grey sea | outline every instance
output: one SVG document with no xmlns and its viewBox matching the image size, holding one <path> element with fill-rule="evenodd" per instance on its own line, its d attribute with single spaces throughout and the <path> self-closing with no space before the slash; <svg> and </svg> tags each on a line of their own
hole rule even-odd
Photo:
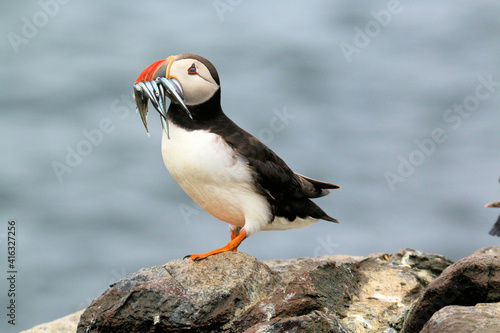
<svg viewBox="0 0 500 333">
<path fill-rule="evenodd" d="M 141 268 L 159 265 L 192 253 L 201 253 L 224 245 L 230 240 L 227 226 L 200 209 L 178 186 L 164 167 L 160 150 L 161 123 L 153 109 L 149 116 L 150 138 L 146 132 L 132 100 L 132 86 L 140 72 L 154 61 L 185 52 L 203 55 L 217 67 L 221 80 L 223 109 L 232 120 L 267 144 L 298 173 L 343 186 L 316 202 L 341 224 L 322 221 L 303 229 L 260 233 L 246 240 L 239 249 L 262 260 L 337 254 L 366 255 L 373 252 L 394 252 L 405 247 L 441 254 L 455 261 L 482 247 L 500 245 L 500 239 L 487 235 L 499 212 L 483 205 L 500 198 L 500 3 L 493 1 L 309 1 L 305 2 L 225 0 L 196 1 L 92 1 L 42 0 L 1 2 L 1 11 L 0 232 L 0 332 L 16 332 L 85 308 L 114 281 Z M 9 234 L 9 221 L 13 221 L 15 235 Z"/>
</svg>

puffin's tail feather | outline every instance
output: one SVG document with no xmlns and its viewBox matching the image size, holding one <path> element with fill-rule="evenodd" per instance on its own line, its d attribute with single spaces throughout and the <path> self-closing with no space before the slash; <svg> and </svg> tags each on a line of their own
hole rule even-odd
<svg viewBox="0 0 500 333">
<path fill-rule="evenodd" d="M 299 182 L 301 186 L 303 193 L 307 195 L 307 197 L 311 198 L 315 198 L 324 196 L 330 193 L 330 189 L 336 189 L 340 188 L 340 186 L 333 184 L 316 180 L 302 175 L 297 173 L 295 173 L 296 178 Z"/>
<path fill-rule="evenodd" d="M 340 222 L 336 219 L 329 216 L 325 214 L 326 215 L 321 218 L 321 219 L 332 222 L 337 223 L 338 223 Z"/>
</svg>

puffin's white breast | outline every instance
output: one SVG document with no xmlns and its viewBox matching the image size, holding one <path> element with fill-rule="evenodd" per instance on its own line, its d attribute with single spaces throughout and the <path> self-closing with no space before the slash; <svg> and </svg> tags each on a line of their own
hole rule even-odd
<svg viewBox="0 0 500 333">
<path fill-rule="evenodd" d="M 247 232 L 258 231 L 268 223 L 271 218 L 270 208 L 265 197 L 257 192 L 246 160 L 241 156 L 235 154 L 232 148 L 219 136 L 204 130 L 187 131 L 169 121 L 169 140 L 164 130 L 162 141 L 162 153 L 165 165 L 173 177 L 190 197 L 208 212 L 217 218 L 234 225 L 241 227 L 246 226 Z"/>
</svg>

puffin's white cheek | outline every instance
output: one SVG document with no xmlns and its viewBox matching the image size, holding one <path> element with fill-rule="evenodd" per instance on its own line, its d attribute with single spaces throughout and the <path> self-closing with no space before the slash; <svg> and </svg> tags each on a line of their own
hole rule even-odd
<svg viewBox="0 0 500 333">
<path fill-rule="evenodd" d="M 185 99 L 185 103 L 188 105 L 195 105 L 203 103 L 210 99 L 214 95 L 217 90 L 217 86 L 206 81 L 200 78 L 196 80 L 191 80 L 188 84 L 183 86 Z"/>
</svg>

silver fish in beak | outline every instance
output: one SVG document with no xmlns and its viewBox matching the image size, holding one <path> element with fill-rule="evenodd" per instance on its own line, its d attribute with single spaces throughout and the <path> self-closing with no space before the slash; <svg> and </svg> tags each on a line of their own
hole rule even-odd
<svg viewBox="0 0 500 333">
<path fill-rule="evenodd" d="M 173 56 L 156 62 L 151 65 L 142 72 L 137 79 L 136 83 L 133 87 L 134 91 L 134 98 L 143 123 L 149 136 L 149 130 L 147 124 L 147 117 L 149 101 L 159 113 L 162 124 L 169 138 L 167 117 L 166 110 L 166 97 L 173 103 L 179 104 L 187 113 L 190 118 L 193 119 L 192 115 L 184 101 L 184 96 L 181 84 L 174 78 L 165 77 L 167 69 L 173 60 Z"/>
</svg>

